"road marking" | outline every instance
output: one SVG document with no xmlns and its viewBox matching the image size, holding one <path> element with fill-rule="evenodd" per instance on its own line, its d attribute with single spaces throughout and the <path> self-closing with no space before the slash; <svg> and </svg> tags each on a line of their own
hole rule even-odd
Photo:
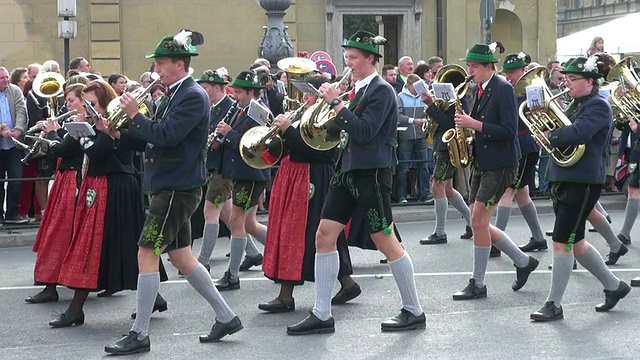
<svg viewBox="0 0 640 360">
<path fill-rule="evenodd" d="M 415 273 L 415 277 L 429 277 L 452 276 L 471 276 L 473 272 L 433 272 L 431 273 Z M 390 278 L 394 275 L 390 273 L 380 273 L 376 274 L 355 274 L 351 276 L 354 278 L 371 278 L 375 279 L 386 278 Z M 25 290 L 41 289 L 43 286 L 13 286 L 9 287 L 0 287 L 0 291 Z M 626 273 L 637 273 L 640 277 L 640 268 L 629 268 L 627 269 L 609 269 L 613 272 Z M 263 277 L 252 277 L 248 278 L 241 278 L 242 282 L 259 282 L 266 281 L 270 282 L 273 280 Z M 510 271 L 487 271 L 485 275 L 515 275 L 517 272 L 509 270 Z M 182 284 L 187 283 L 187 279 L 181 279 L 177 280 L 169 280 L 162 283 L 163 285 L 170 284 Z M 531 274 L 551 274 L 552 270 L 536 270 Z M 577 270 L 573 270 L 573 273 L 587 273 L 588 271 L 584 269 Z"/>
</svg>

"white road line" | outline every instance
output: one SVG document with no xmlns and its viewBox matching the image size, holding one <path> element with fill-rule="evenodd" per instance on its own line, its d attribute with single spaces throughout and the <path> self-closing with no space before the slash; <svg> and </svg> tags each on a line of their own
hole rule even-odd
<svg viewBox="0 0 640 360">
<path fill-rule="evenodd" d="M 471 276 L 473 272 L 435 272 L 433 273 L 416 273 L 414 277 L 428 277 L 451 276 Z M 392 278 L 392 273 L 385 273 L 383 274 L 362 274 L 352 275 L 353 278 L 374 278 L 378 279 L 383 278 Z M 43 286 L 14 286 L 10 287 L 0 287 L 0 291 L 26 290 L 41 289 Z M 263 277 L 240 278 L 242 282 L 260 282 L 265 281 L 270 282 L 273 280 Z M 627 273 L 637 273 L 640 277 L 640 268 L 629 268 L 627 269 L 611 269 L 612 272 Z M 516 271 L 487 271 L 485 275 L 515 275 Z M 170 280 L 162 283 L 163 285 L 172 284 L 182 284 L 187 283 L 187 279 L 182 279 L 178 280 Z M 536 270 L 531 274 L 551 274 L 551 270 Z M 573 270 L 574 273 L 587 273 L 587 270 L 583 269 Z"/>
</svg>

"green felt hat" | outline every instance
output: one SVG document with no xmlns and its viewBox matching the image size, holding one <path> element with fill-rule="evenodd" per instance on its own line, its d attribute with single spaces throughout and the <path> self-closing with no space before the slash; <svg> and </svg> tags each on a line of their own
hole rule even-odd
<svg viewBox="0 0 640 360">
<path fill-rule="evenodd" d="M 256 89 L 262 89 L 263 87 L 259 82 L 258 75 L 251 71 L 243 71 L 235 78 L 230 86 L 233 87 L 251 88 Z"/>
<path fill-rule="evenodd" d="M 190 57 L 199 55 L 196 51 L 195 45 L 203 44 L 203 38 L 200 33 L 189 31 L 183 29 L 177 34 L 173 36 L 165 36 L 158 44 L 153 52 L 146 55 L 146 58 L 167 57 Z"/>
<path fill-rule="evenodd" d="M 200 78 L 196 81 L 199 83 L 204 82 L 218 84 L 228 84 L 228 82 L 224 79 L 223 74 L 222 74 L 217 70 L 211 70 L 209 69 L 204 71 Z"/>
<path fill-rule="evenodd" d="M 492 43 L 491 45 L 479 44 L 475 44 L 472 48 L 467 51 L 465 59 L 464 57 L 459 60 L 463 61 L 483 63 L 496 63 L 500 61 L 500 60 L 494 57 L 495 47 L 496 49 L 496 43 Z"/>
<path fill-rule="evenodd" d="M 518 69 L 526 67 L 530 62 L 530 57 L 523 52 L 516 54 L 509 54 L 505 57 L 503 66 L 500 72 L 506 72 L 506 71 Z"/>
<path fill-rule="evenodd" d="M 377 36 L 372 33 L 363 30 L 359 30 L 353 35 L 349 39 L 346 44 L 341 45 L 344 48 L 356 48 L 372 54 L 379 58 L 383 56 L 378 51 L 378 45 L 384 44 L 387 40 L 381 36 Z"/>
<path fill-rule="evenodd" d="M 566 62 L 562 64 L 560 72 L 564 74 L 569 73 L 574 73 L 582 75 L 588 77 L 598 79 L 604 76 L 598 72 L 597 62 L 598 58 L 597 56 L 592 56 L 588 58 L 583 57 L 579 57 L 570 59 Z"/>
</svg>

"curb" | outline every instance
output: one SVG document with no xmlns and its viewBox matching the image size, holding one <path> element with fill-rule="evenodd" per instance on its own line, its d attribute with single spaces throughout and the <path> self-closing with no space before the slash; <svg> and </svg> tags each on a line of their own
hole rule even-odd
<svg viewBox="0 0 640 360">
<path fill-rule="evenodd" d="M 409 205 L 401 205 L 393 207 L 393 212 L 394 222 L 399 223 L 431 221 L 435 221 L 435 213 L 433 205 L 423 205 L 411 204 Z M 36 228 L 3 230 L 0 227 L 0 248 L 7 248 L 33 246 L 37 232 Z M 614 210 L 625 210 L 626 206 L 626 198 L 622 195 L 610 195 L 601 197 L 600 201 L 604 208 L 609 211 Z M 550 199 L 541 199 L 539 200 L 534 200 L 539 215 L 546 214 L 553 214 L 553 207 Z M 450 205 L 447 214 L 447 220 L 455 220 L 462 219 L 461 215 Z M 260 223 L 267 225 L 268 218 L 266 214 L 260 214 L 256 217 Z M 519 208 L 514 204 L 511 215 L 521 215 Z"/>
</svg>

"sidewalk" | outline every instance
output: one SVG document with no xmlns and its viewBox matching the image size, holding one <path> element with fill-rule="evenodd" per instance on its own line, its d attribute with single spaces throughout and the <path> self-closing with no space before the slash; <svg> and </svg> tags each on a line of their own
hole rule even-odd
<svg viewBox="0 0 640 360">
<path fill-rule="evenodd" d="M 416 204 L 407 203 L 409 204 L 394 205 L 393 209 L 394 219 L 395 223 L 425 221 L 435 221 L 435 213 L 433 205 Z M 0 248 L 32 246 L 35 240 L 37 229 L 32 227 L 24 229 L 17 228 L 7 229 L 0 226 Z M 609 211 L 616 210 L 624 210 L 626 206 L 626 197 L 622 194 L 618 194 L 610 195 L 608 194 L 601 196 L 600 201 L 604 208 Z M 548 199 L 534 199 L 537 208 L 538 214 L 553 214 L 552 201 Z M 447 214 L 447 219 L 461 219 L 460 214 L 450 205 Z M 267 224 L 268 214 L 258 214 L 258 221 L 264 224 Z M 512 210 L 512 215 L 520 215 L 520 211 L 515 204 Z"/>
</svg>

